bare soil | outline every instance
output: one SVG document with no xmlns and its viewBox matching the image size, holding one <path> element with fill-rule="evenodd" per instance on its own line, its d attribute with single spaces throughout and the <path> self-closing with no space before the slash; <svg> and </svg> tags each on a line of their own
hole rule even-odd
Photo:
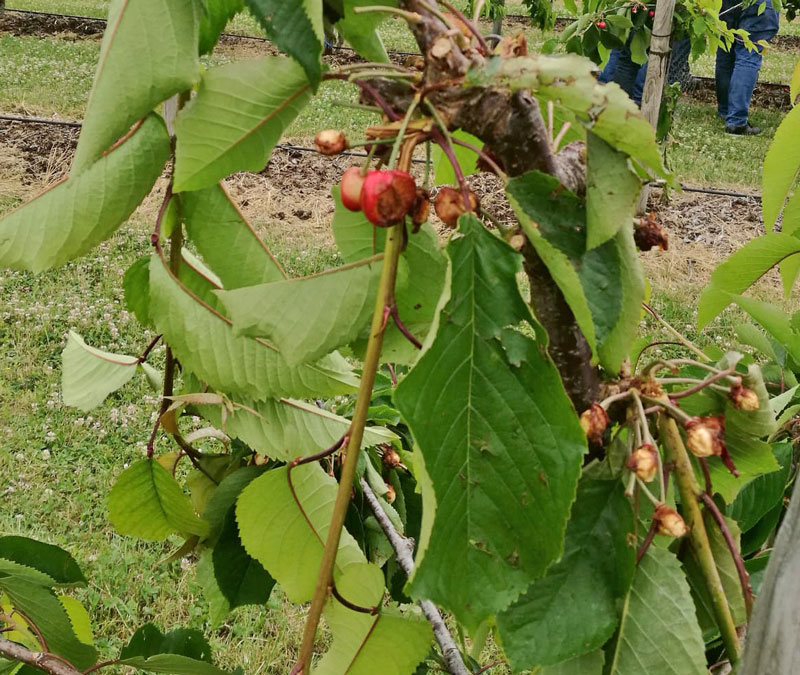
<svg viewBox="0 0 800 675">
<path fill-rule="evenodd" d="M 361 161 L 360 157 L 342 156 L 331 158 L 308 152 L 277 148 L 262 172 L 240 173 L 226 179 L 226 186 L 245 214 L 263 234 L 280 239 L 290 248 L 333 246 L 330 223 L 333 212 L 331 186 L 338 183 L 344 169 Z M 649 206 L 669 235 L 669 251 L 652 251 L 642 255 L 651 280 L 663 289 L 691 284 L 699 289 L 707 280 L 713 267 L 746 242 L 764 232 L 759 199 L 688 193 L 673 196 L 667 201 L 662 190 L 653 189 Z M 25 199 L 44 186 L 66 174 L 78 139 L 78 129 L 0 121 L 0 157 L 7 158 L 0 171 L 0 193 Z M 506 223 L 513 224 L 513 215 L 496 177 L 488 173 L 470 177 L 470 183 L 480 198 L 482 207 Z M 413 170 L 421 180 L 423 167 L 415 163 Z M 432 221 L 444 232 L 444 227 L 432 214 Z"/>
</svg>

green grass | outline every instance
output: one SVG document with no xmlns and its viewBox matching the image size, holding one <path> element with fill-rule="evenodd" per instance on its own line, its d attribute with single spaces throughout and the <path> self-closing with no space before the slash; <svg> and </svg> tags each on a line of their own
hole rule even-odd
<svg viewBox="0 0 800 675">
<path fill-rule="evenodd" d="M 66 118 L 82 117 L 93 81 L 95 67 L 99 54 L 99 43 L 94 41 L 68 41 L 50 38 L 20 37 L 0 35 L 0 52 L 2 59 L 0 70 L 0 110 L 23 110 L 37 114 L 51 115 L 56 114 Z"/>
<path fill-rule="evenodd" d="M 751 122 L 761 127 L 765 130 L 761 136 L 749 137 L 732 136 L 724 133 L 724 122 L 717 117 L 715 106 L 698 104 L 682 99 L 677 109 L 673 131 L 674 141 L 668 151 L 670 166 L 682 181 L 694 185 L 739 187 L 752 190 L 759 189 L 761 181 L 761 166 L 771 138 L 782 117 L 780 112 L 752 108 L 751 113 Z"/>
</svg>

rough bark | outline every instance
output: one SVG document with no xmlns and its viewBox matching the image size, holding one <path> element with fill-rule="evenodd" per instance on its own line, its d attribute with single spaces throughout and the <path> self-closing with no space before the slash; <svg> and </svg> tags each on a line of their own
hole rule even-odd
<svg viewBox="0 0 800 675">
<path fill-rule="evenodd" d="M 471 68 L 481 66 L 486 59 L 476 45 L 456 30 L 451 30 L 419 0 L 401 0 L 402 7 L 423 17 L 411 27 L 426 63 L 423 84 L 427 99 L 435 105 L 442 119 L 453 129 L 460 128 L 481 139 L 502 162 L 509 176 L 517 176 L 534 169 L 553 175 L 567 188 L 578 194 L 585 193 L 585 157 L 581 145 L 571 144 L 558 153 L 553 152 L 538 101 L 528 92 L 514 92 L 485 86 L 465 87 L 459 82 Z M 598 369 L 592 366 L 590 349 L 558 287 L 532 247 L 527 245 L 524 250 L 526 272 L 530 279 L 533 311 L 548 333 L 550 352 L 572 401 L 579 411 L 587 407 L 599 392 L 600 380 Z M 395 81 L 377 79 L 369 81 L 392 107 L 402 112 L 410 103 L 413 93 L 408 87 Z"/>
<path fill-rule="evenodd" d="M 19 644 L 0 637 L 0 655 L 25 664 L 49 674 L 54 675 L 81 675 L 80 672 L 51 654 L 44 652 L 40 652 L 32 651 Z"/>
</svg>

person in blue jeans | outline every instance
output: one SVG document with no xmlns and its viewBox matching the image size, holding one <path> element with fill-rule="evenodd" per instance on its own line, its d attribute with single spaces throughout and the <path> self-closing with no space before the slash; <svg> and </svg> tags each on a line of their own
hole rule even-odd
<svg viewBox="0 0 800 675">
<path fill-rule="evenodd" d="M 725 122 L 726 133 L 737 135 L 755 135 L 761 132 L 761 128 L 750 125 L 748 120 L 749 106 L 762 63 L 761 45 L 751 52 L 744 46 L 741 40 L 737 39 L 728 51 L 720 47 L 717 52 L 715 76 L 718 105 L 718 114 Z M 746 30 L 754 43 L 763 40 L 769 41 L 777 34 L 779 26 L 779 14 L 772 6 L 771 0 L 760 0 L 744 8 L 739 0 L 723 0 L 720 16 L 730 28 L 740 28 Z"/>
<path fill-rule="evenodd" d="M 599 82 L 616 82 L 636 104 L 640 106 L 647 72 L 647 61 L 641 65 L 633 62 L 629 44 L 634 36 L 632 31 L 624 48 L 611 50 L 608 61 L 598 78 Z M 691 45 L 689 38 L 679 38 L 673 43 L 667 77 L 668 83 L 681 81 L 681 71 L 685 69 L 688 73 L 688 61 Z"/>
</svg>

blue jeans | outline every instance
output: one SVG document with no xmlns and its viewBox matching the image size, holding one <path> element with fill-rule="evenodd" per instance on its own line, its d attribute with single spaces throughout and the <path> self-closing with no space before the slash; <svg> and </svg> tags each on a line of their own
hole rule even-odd
<svg viewBox="0 0 800 675">
<path fill-rule="evenodd" d="M 762 62 L 762 47 L 758 46 L 756 50 L 750 52 L 738 39 L 728 52 L 720 47 L 717 52 L 715 74 L 718 109 L 718 115 L 725 120 L 726 126 L 733 127 L 745 126 L 748 122 L 749 105 L 758 77 Z M 762 39 L 771 39 L 774 34 L 767 33 L 761 34 L 753 33 L 749 36 L 754 43 Z"/>
<path fill-rule="evenodd" d="M 642 96 L 647 73 L 647 61 L 640 65 L 633 62 L 629 46 L 631 37 L 623 49 L 619 50 L 612 50 L 607 64 L 598 78 L 599 82 L 617 82 L 620 86 L 634 101 L 637 105 L 641 105 Z M 679 73 L 681 64 L 688 61 L 691 45 L 689 38 L 682 38 L 675 41 L 673 45 L 670 59 L 670 65 L 667 75 L 668 83 L 679 80 Z"/>
</svg>

